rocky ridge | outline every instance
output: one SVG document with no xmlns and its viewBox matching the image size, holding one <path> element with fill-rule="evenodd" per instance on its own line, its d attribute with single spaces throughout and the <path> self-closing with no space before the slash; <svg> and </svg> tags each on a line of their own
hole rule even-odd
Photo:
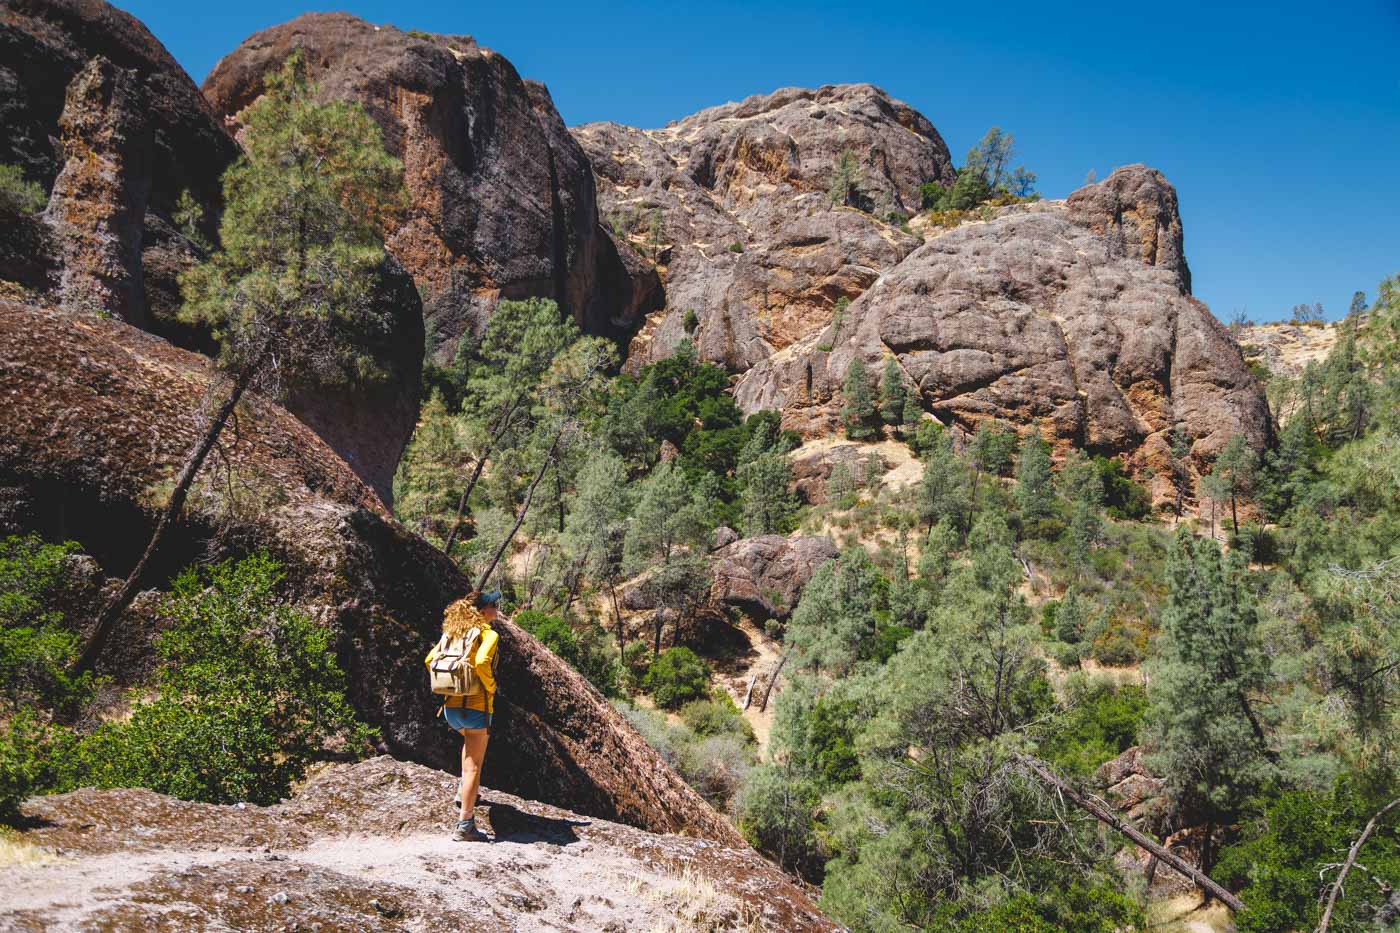
<svg viewBox="0 0 1400 933">
<path fill-rule="evenodd" d="M 477 810 L 479 823 L 495 837 L 491 843 L 457 844 L 448 839 L 455 782 L 449 775 L 383 757 L 357 764 L 331 766 L 317 773 L 287 802 L 267 808 L 188 803 L 142 790 L 83 791 L 31 800 L 24 809 L 34 826 L 18 838 L 29 859 L 0 867 L 0 881 L 10 893 L 0 911 L 0 924 L 9 929 L 147 929 L 173 924 L 184 930 L 245 930 L 326 929 L 524 931 L 728 930 L 835 931 L 796 884 L 747 848 L 643 831 L 484 788 Z"/>
<path fill-rule="evenodd" d="M 600 201 L 618 239 L 627 241 L 664 271 L 665 310 L 651 317 L 628 351 L 633 367 L 667 357 L 687 332 L 687 311 L 694 314 L 692 337 L 701 358 L 741 372 L 830 322 L 838 298 L 853 299 L 919 244 L 916 238 L 887 220 L 919 208 L 919 185 L 932 179 L 951 183 L 954 174 L 946 145 L 927 118 L 872 85 L 829 85 L 815 90 L 791 88 L 708 109 L 657 130 L 639 130 L 612 123 L 591 123 L 573 129 L 598 177 Z M 835 161 L 845 149 L 856 155 L 861 174 L 849 206 L 832 207 L 827 196 Z"/>
</svg>

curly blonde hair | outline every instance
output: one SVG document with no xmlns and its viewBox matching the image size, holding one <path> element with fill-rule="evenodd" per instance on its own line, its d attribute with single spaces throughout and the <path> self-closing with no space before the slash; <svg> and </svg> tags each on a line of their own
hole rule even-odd
<svg viewBox="0 0 1400 933">
<path fill-rule="evenodd" d="M 479 594 L 473 591 L 465 597 L 449 604 L 444 613 L 442 628 L 443 632 L 453 638 L 463 637 L 473 628 L 487 628 L 489 623 L 481 612 L 474 604 Z"/>
</svg>

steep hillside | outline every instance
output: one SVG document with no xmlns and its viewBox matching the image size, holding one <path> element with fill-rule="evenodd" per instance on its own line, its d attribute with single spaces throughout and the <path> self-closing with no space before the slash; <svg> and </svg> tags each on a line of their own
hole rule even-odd
<svg viewBox="0 0 1400 933">
<path fill-rule="evenodd" d="M 25 812 L 36 825 L 8 845 L 28 858 L 0 864 L 0 880 L 11 893 L 0 908 L 0 925 L 13 929 L 150 929 L 175 922 L 181 930 L 246 930 L 327 929 L 521 931 L 728 930 L 835 931 L 796 884 L 749 849 L 642 831 L 484 789 L 478 817 L 495 838 L 491 844 L 454 843 L 446 833 L 454 782 L 444 774 L 383 757 L 357 764 L 332 766 L 315 775 L 290 801 L 268 808 L 187 803 L 142 790 L 84 791 L 33 800 Z"/>
<path fill-rule="evenodd" d="M 461 751 L 435 716 L 437 702 L 424 687 L 422 657 L 438 633 L 444 606 L 469 591 L 470 583 L 446 557 L 393 520 L 370 489 L 319 439 L 277 405 L 255 398 L 240 406 L 235 423 L 192 493 L 185 519 L 166 544 L 150 577 L 156 583 L 200 557 L 267 549 L 285 568 L 291 598 L 331 628 L 352 686 L 350 699 L 362 717 L 379 728 L 388 752 L 450 769 Z M 214 372 L 207 360 L 120 322 L 0 302 L 0 456 L 0 480 L 9 519 L 4 534 L 36 530 L 55 540 L 77 539 L 112 577 L 130 571 L 175 469 L 201 429 L 201 403 Z M 486 781 L 526 796 L 663 832 L 683 831 L 736 843 L 736 832 L 664 763 L 585 680 L 526 633 L 503 625 L 501 679 L 504 685 Z M 135 639 L 151 638 L 150 624 L 134 609 L 122 623 Z M 130 650 L 149 656 L 149 641 Z"/>
</svg>

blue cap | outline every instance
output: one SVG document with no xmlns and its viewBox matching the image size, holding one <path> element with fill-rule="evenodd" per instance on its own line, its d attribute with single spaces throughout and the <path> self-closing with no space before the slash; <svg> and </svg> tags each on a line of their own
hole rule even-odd
<svg viewBox="0 0 1400 933">
<path fill-rule="evenodd" d="M 475 608 L 484 608 L 497 605 L 501 599 L 502 593 L 498 590 L 494 590 L 480 593 L 474 601 Z"/>
</svg>

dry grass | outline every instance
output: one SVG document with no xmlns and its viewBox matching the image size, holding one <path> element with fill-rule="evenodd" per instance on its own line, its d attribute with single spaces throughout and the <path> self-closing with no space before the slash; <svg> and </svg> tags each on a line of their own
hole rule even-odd
<svg viewBox="0 0 1400 933">
<path fill-rule="evenodd" d="M 20 837 L 8 834 L 0 834 L 0 868 L 23 867 L 33 867 L 57 861 L 57 857 L 47 850 L 34 845 Z"/>
<path fill-rule="evenodd" d="M 710 878 L 687 865 L 658 877 L 626 879 L 625 886 L 628 892 L 657 906 L 667 916 L 650 926 L 651 933 L 747 933 L 764 929 L 757 909 L 721 892 Z"/>
</svg>

